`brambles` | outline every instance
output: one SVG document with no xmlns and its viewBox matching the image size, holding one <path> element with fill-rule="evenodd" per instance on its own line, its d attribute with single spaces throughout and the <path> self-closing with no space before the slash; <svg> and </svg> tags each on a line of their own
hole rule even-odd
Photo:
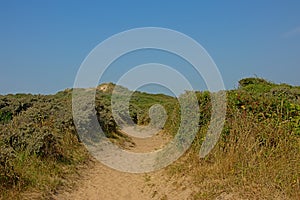
<svg viewBox="0 0 300 200">
<path fill-rule="evenodd" d="M 262 79 L 251 78 L 240 81 L 240 88 L 233 90 L 227 92 L 228 103 L 226 123 L 218 143 L 210 154 L 199 162 L 198 157 L 198 152 L 207 131 L 209 121 L 203 120 L 209 116 L 207 112 L 201 113 L 200 119 L 204 122 L 200 127 L 200 132 L 191 149 L 184 158 L 171 168 L 173 175 L 187 173 L 192 177 L 197 188 L 202 188 L 195 195 L 195 199 L 214 199 L 223 193 L 234 194 L 237 198 L 256 199 L 298 199 L 300 188 L 300 149 L 299 124 L 300 104 L 299 100 L 300 92 L 299 88 L 290 86 L 283 84 L 277 85 L 266 81 Z M 209 107 L 209 102 L 205 101 L 204 94 L 198 93 L 199 102 L 208 102 L 201 105 L 203 108 Z M 174 172 L 175 168 L 180 168 L 180 171 Z M 201 111 L 209 111 L 209 109 L 201 109 Z"/>
<path fill-rule="evenodd" d="M 3 121 L 0 125 L 0 191 L 1 195 L 9 195 L 10 193 L 4 191 L 17 190 L 17 194 L 29 187 L 49 192 L 58 186 L 65 175 L 75 170 L 74 166 L 87 161 L 89 157 L 86 151 L 79 141 L 73 122 L 71 110 L 71 94 L 67 92 L 62 94 L 44 96 L 42 95 L 13 95 L 1 96 L 2 107 L 1 110 L 8 110 L 12 115 L 10 120 Z"/>
<path fill-rule="evenodd" d="M 295 104 L 291 103 L 288 105 L 289 119 L 291 122 L 291 127 L 292 127 L 294 132 L 298 135 L 300 136 L 300 106 L 299 104 Z"/>
</svg>

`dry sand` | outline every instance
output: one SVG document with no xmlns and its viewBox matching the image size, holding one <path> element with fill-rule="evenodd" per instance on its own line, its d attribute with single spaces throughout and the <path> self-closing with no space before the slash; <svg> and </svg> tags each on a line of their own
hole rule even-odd
<svg viewBox="0 0 300 200">
<path fill-rule="evenodd" d="M 168 176 L 165 173 L 164 169 L 154 172 L 142 174 L 138 174 L 126 173 L 115 170 L 103 165 L 99 162 L 95 162 L 95 165 L 90 168 L 82 172 L 82 179 L 77 181 L 75 188 L 69 191 L 62 192 L 54 197 L 54 199 L 61 200 L 114 200 L 159 200 L 157 199 L 180 200 L 191 199 L 190 196 L 194 191 L 189 188 L 189 180 L 184 177 L 177 178 L 173 180 Z M 159 132 L 152 137 L 143 139 L 141 138 L 137 138 L 131 137 L 136 146 L 129 147 L 129 151 L 138 152 L 148 152 L 163 147 L 168 142 L 170 138 L 166 137 L 163 132 Z"/>
</svg>

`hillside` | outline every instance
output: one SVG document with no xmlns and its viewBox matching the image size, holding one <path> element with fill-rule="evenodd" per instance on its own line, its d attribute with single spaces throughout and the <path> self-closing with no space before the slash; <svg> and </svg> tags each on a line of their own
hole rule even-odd
<svg viewBox="0 0 300 200">
<path fill-rule="evenodd" d="M 199 126 L 199 131 L 190 149 L 177 161 L 151 178 L 153 182 L 161 176 L 165 176 L 169 181 L 164 184 L 172 184 L 179 187 L 189 187 L 193 189 L 188 199 L 219 199 L 226 195 L 233 199 L 297 199 L 300 194 L 300 88 L 284 84 L 277 84 L 258 78 L 247 78 L 239 81 L 239 88 L 227 92 L 227 107 L 226 122 L 220 138 L 217 144 L 207 157 L 199 160 L 199 149 L 205 137 L 211 115 L 210 92 L 196 92 L 200 109 Z M 72 114 L 72 89 L 67 89 L 54 95 L 41 95 L 21 94 L 0 96 L 0 199 L 31 199 L 50 198 L 71 185 L 74 180 L 80 179 L 77 174 L 88 167 L 92 166 L 94 162 L 77 133 L 74 124 Z M 135 92 L 130 99 L 130 118 L 139 125 L 146 125 L 150 123 L 149 110 L 154 104 L 160 104 L 166 109 L 167 118 L 162 133 L 166 137 L 173 137 L 177 131 L 180 121 L 180 106 L 176 98 L 160 94 L 149 94 L 141 92 Z M 111 108 L 111 93 L 115 85 L 110 83 L 98 86 L 95 101 L 98 120 L 107 137 L 113 142 L 123 148 L 138 146 L 138 142 L 121 131 L 112 115 Z M 153 187 L 147 192 L 155 199 L 174 199 L 172 195 L 164 193 L 160 193 L 161 189 Z M 145 184 L 149 183 L 146 173 Z M 123 93 L 118 93 L 120 99 Z M 176 193 L 182 193 L 180 188 Z"/>
</svg>

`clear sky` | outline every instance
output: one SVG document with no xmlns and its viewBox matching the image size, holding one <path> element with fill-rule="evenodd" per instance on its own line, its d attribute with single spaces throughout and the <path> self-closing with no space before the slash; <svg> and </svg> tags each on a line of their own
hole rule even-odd
<svg viewBox="0 0 300 200">
<path fill-rule="evenodd" d="M 300 86 L 300 1 L 283 0 L 279 1 L 274 0 L 238 1 L 150 1 L 63 1 L 59 0 L 55 1 L 30 1 L 0 0 L 0 93 L 54 93 L 63 89 L 72 87 L 78 69 L 85 58 L 92 49 L 102 41 L 114 34 L 130 29 L 140 27 L 163 27 L 179 31 L 193 38 L 207 50 L 217 65 L 223 77 L 227 89 L 236 88 L 238 79 L 256 75 L 278 83 L 286 83 Z"/>
</svg>

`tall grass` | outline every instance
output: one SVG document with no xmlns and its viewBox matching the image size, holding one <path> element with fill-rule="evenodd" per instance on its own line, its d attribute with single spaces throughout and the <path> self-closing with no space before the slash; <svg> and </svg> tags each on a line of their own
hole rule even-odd
<svg viewBox="0 0 300 200">
<path fill-rule="evenodd" d="M 214 199 L 225 193 L 232 194 L 231 198 L 242 199 L 298 199 L 300 195 L 300 148 L 299 125 L 297 120 L 300 114 L 292 105 L 298 105 L 298 95 L 300 95 L 300 91 L 290 93 L 291 86 L 287 91 L 286 86 L 272 84 L 263 82 L 261 85 L 257 83 L 249 85 L 245 85 L 236 90 L 228 91 L 228 105 L 226 123 L 219 141 L 213 150 L 206 158 L 202 159 L 198 157 L 199 150 L 205 136 L 207 129 L 208 123 L 204 123 L 200 129 L 199 134 L 187 154 L 174 165 L 169 167 L 168 171 L 171 176 L 188 176 L 193 177 L 191 185 L 197 191 L 194 195 L 194 199 Z M 283 91 L 286 93 L 276 93 L 273 91 Z"/>
<path fill-rule="evenodd" d="M 282 84 L 278 85 L 259 78 L 250 78 L 239 81 L 240 85 L 238 89 L 227 91 L 227 109 L 226 122 L 220 138 L 217 144 L 207 157 L 200 159 L 198 155 L 200 147 L 204 139 L 209 125 L 211 106 L 209 92 L 196 92 L 200 109 L 199 124 L 200 129 L 189 151 L 174 164 L 168 167 L 167 171 L 170 176 L 187 176 L 191 177 L 190 187 L 196 192 L 192 195 L 194 199 L 214 199 L 225 193 L 232 194 L 232 198 L 253 199 L 298 199 L 300 192 L 300 88 Z M 29 199 L 35 197 L 40 198 L 56 191 L 59 187 L 63 186 L 71 175 L 78 172 L 78 166 L 87 164 L 89 155 L 81 143 L 73 123 L 71 107 L 71 90 L 66 90 L 53 95 L 27 95 L 23 94 L 0 96 L 0 199 Z M 161 104 L 165 108 L 168 117 L 164 127 L 164 132 L 174 136 L 177 132 L 181 118 L 180 105 L 176 99 L 162 94 L 157 95 L 135 92 L 130 101 L 130 115 L 135 123 L 147 125 L 150 121 L 148 110 L 153 104 Z M 107 136 L 122 141 L 128 140 L 118 133 L 118 128 L 112 116 L 110 103 L 113 84 L 109 84 L 109 90 L 105 92 L 97 91 L 97 95 L 95 100 L 98 119 Z"/>
</svg>

